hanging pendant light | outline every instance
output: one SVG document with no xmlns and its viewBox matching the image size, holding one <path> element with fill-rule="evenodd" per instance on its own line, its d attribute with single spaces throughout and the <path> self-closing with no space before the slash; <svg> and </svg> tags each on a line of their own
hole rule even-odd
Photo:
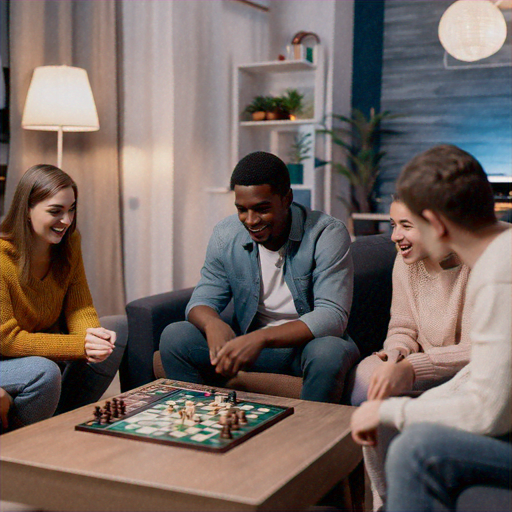
<svg viewBox="0 0 512 512">
<path fill-rule="evenodd" d="M 458 0 L 445 11 L 440 21 L 438 31 L 440 41 L 447 53 L 459 60 L 467 62 L 472 62 L 486 58 L 497 52 L 502 46 L 505 41 L 507 33 L 506 23 L 503 15 L 499 8 L 489 0 Z"/>
</svg>

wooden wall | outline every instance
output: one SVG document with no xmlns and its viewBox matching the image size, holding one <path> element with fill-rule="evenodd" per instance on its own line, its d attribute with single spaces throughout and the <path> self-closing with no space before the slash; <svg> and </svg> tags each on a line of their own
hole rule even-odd
<svg viewBox="0 0 512 512">
<path fill-rule="evenodd" d="M 390 195 L 394 190 L 394 182 L 404 164 L 414 155 L 434 145 L 441 143 L 454 143 L 477 157 L 489 174 L 512 174 L 512 66 L 488 69 L 445 69 L 443 65 L 444 51 L 438 39 L 438 23 L 443 13 L 454 1 L 436 0 L 385 0 L 384 38 L 381 109 L 407 116 L 387 124 L 401 131 L 400 135 L 383 141 L 382 149 L 388 152 L 383 162 L 383 169 L 380 180 L 379 193 L 383 202 L 379 207 L 379 211 L 387 211 Z M 506 44 L 497 55 L 486 60 L 511 59 L 510 30 L 510 11 L 505 11 L 509 32 Z M 453 59 L 450 64 L 464 64 Z"/>
</svg>

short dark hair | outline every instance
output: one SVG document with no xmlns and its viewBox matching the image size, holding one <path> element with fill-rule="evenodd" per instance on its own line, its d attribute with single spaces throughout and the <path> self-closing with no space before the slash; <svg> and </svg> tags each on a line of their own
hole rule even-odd
<svg viewBox="0 0 512 512">
<path fill-rule="evenodd" d="M 481 165 L 472 155 L 456 146 L 447 144 L 433 147 L 415 156 L 403 169 L 397 181 L 397 191 L 402 200 L 414 214 L 421 216 L 424 209 L 429 209 L 438 212 L 454 223 L 470 231 L 474 231 L 493 224 L 497 221 L 494 208 L 494 198 L 493 191 L 486 174 Z"/>
<path fill-rule="evenodd" d="M 286 195 L 290 189 L 290 178 L 288 169 L 285 163 L 275 155 L 261 151 L 257 151 L 249 154 L 240 160 L 236 166 L 231 176 L 230 185 L 231 190 L 234 190 L 235 185 L 248 186 L 269 184 L 273 192 L 282 196 Z"/>
</svg>

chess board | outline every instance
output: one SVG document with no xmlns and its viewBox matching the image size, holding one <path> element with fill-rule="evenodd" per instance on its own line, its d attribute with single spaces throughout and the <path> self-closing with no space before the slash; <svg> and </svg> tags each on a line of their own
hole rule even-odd
<svg viewBox="0 0 512 512">
<path fill-rule="evenodd" d="M 227 397 L 226 393 L 218 393 L 214 390 L 190 389 L 173 386 L 171 381 L 162 379 L 142 388 L 115 397 L 124 401 L 126 408 L 125 415 L 119 418 L 112 418 L 109 423 L 103 424 L 93 417 L 91 408 L 91 420 L 75 426 L 76 430 L 123 437 L 136 440 L 177 446 L 219 453 L 223 453 L 244 442 L 248 439 L 273 425 L 294 412 L 292 408 L 271 405 L 238 399 L 236 405 L 226 403 L 218 405 L 219 396 Z M 239 425 L 239 429 L 231 431 L 232 439 L 221 438 L 220 412 L 226 408 L 244 411 L 247 423 Z M 194 402 L 195 419 L 183 418 L 179 409 L 184 409 L 186 402 Z"/>
</svg>

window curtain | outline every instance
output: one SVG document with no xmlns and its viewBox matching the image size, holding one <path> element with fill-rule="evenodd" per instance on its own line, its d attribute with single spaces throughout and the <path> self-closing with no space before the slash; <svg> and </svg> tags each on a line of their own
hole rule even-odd
<svg viewBox="0 0 512 512">
<path fill-rule="evenodd" d="M 123 208 L 125 277 L 127 301 L 150 295 L 170 291 L 173 287 L 173 261 L 174 233 L 173 216 L 174 194 L 174 122 L 175 116 L 174 93 L 175 83 L 173 65 L 173 13 L 175 1 L 145 1 L 129 0 L 120 2 L 118 12 L 122 35 L 121 68 L 122 72 L 121 140 L 121 161 L 123 188 Z"/>
<path fill-rule="evenodd" d="M 6 191 L 6 209 L 10 204 L 15 187 L 23 173 L 33 165 L 41 163 L 57 164 L 57 132 L 30 131 L 21 129 L 21 119 L 28 89 L 35 67 L 47 65 L 69 65 L 84 68 L 88 73 L 99 116 L 100 128 L 99 132 L 77 133 L 65 133 L 63 140 L 63 170 L 72 176 L 77 183 L 79 192 L 78 226 L 82 236 L 82 247 L 86 272 L 94 302 L 100 316 L 125 312 L 123 282 L 118 149 L 118 124 L 116 30 L 115 1 L 61 0 L 17 0 L 10 2 L 10 35 L 11 67 L 10 127 L 11 133 Z"/>
</svg>

